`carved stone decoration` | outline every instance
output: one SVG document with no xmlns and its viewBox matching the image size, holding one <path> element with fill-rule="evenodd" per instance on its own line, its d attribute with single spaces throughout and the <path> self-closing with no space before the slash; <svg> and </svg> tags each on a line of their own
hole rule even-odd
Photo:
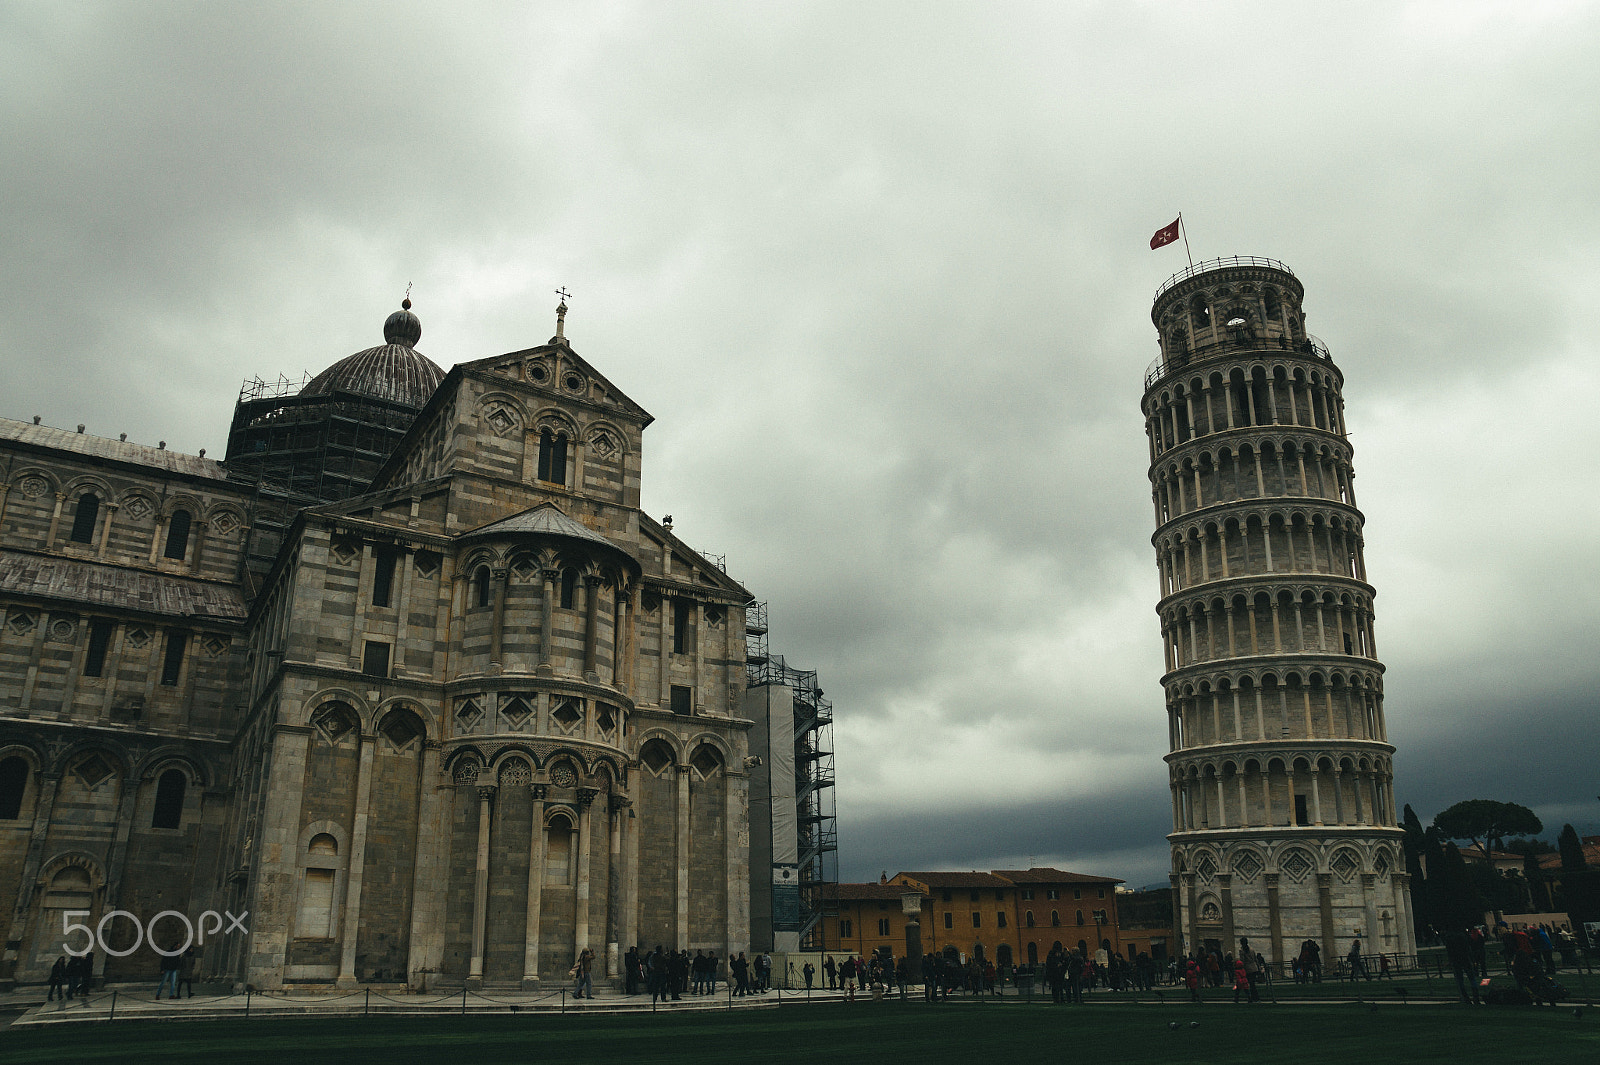
<svg viewBox="0 0 1600 1065">
<path fill-rule="evenodd" d="M 499 772 L 499 785 L 507 787 L 512 787 L 529 785 L 532 781 L 532 769 L 526 761 L 521 759 L 512 759 L 503 764 Z"/>
<path fill-rule="evenodd" d="M 49 630 L 49 636 L 52 640 L 65 642 L 72 640 L 77 629 L 72 621 L 65 619 L 57 619 L 51 623 Z"/>
<path fill-rule="evenodd" d="M 1259 874 L 1263 868 L 1263 863 L 1255 852 L 1247 850 L 1234 855 L 1232 859 L 1232 867 L 1235 873 L 1244 883 L 1252 883 Z"/>
<path fill-rule="evenodd" d="M 582 787 L 577 789 L 577 795 L 578 801 L 582 806 L 586 808 L 590 806 L 599 793 L 598 789 L 591 787 Z"/>
<path fill-rule="evenodd" d="M 553 768 L 551 772 L 551 782 L 554 786 L 564 788 L 572 787 L 576 784 L 577 778 L 575 771 L 569 763 L 563 762 Z"/>
<path fill-rule="evenodd" d="M 10 613 L 7 623 L 8 628 L 16 635 L 23 635 L 31 632 L 37 619 L 37 615 L 24 610 L 15 610 Z"/>
<path fill-rule="evenodd" d="M 212 532 L 222 537 L 229 537 L 240 524 L 231 512 L 225 510 L 217 513 L 210 521 L 210 528 Z"/>
<path fill-rule="evenodd" d="M 490 410 L 485 417 L 485 421 L 494 432 L 502 436 L 509 434 L 517 428 L 518 421 L 504 406 L 496 406 Z"/>
<path fill-rule="evenodd" d="M 133 650 L 140 650 L 148 644 L 151 638 L 150 633 L 142 628 L 135 626 L 127 631 L 125 638 L 126 645 Z"/>
<path fill-rule="evenodd" d="M 1292 881 L 1299 882 L 1315 868 L 1313 863 L 1302 849 L 1294 848 L 1287 853 L 1280 863 L 1281 872 Z"/>
<path fill-rule="evenodd" d="M 544 801 L 548 793 L 548 785 L 540 783 L 536 783 L 529 786 L 531 795 L 534 801 Z"/>
<path fill-rule="evenodd" d="M 461 786 L 469 786 L 476 783 L 478 776 L 478 765 L 470 760 L 459 763 L 454 769 L 453 778 L 455 784 Z"/>
<path fill-rule="evenodd" d="M 130 498 L 124 505 L 122 509 L 124 514 L 132 521 L 143 521 L 152 511 L 150 504 L 144 497 L 136 495 Z"/>
<path fill-rule="evenodd" d="M 37 498 L 44 495 L 49 489 L 49 484 L 43 477 L 35 476 L 28 476 L 21 480 L 19 487 L 23 495 L 28 498 Z"/>
</svg>

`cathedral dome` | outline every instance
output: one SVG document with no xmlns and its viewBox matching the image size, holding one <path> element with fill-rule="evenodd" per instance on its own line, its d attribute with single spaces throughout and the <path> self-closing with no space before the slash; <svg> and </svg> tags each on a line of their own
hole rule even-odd
<svg viewBox="0 0 1600 1065">
<path fill-rule="evenodd" d="M 409 299 L 384 322 L 385 344 L 364 350 L 344 358 L 316 376 L 301 392 L 302 396 L 330 395 L 339 391 L 396 403 L 419 409 L 425 405 L 445 375 L 443 369 L 413 349 L 421 334 L 420 320 L 412 313 Z"/>
</svg>

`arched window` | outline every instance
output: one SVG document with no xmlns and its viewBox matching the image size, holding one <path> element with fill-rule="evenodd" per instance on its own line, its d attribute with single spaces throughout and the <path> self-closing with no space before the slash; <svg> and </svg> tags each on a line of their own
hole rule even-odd
<svg viewBox="0 0 1600 1065">
<path fill-rule="evenodd" d="M 1051 923 L 1052 927 L 1060 927 L 1060 921 L 1059 912 L 1055 910 L 1051 910 Z"/>
<path fill-rule="evenodd" d="M 1076 913 L 1076 923 L 1081 926 L 1085 924 L 1085 918 L 1082 910 L 1078 910 Z"/>
<path fill-rule="evenodd" d="M 175 768 L 165 771 L 159 778 L 156 791 L 152 827 L 160 829 L 178 829 L 181 824 L 187 781 L 186 775 L 180 770 Z"/>
<path fill-rule="evenodd" d="M 565 434 L 554 434 L 547 428 L 540 431 L 540 441 L 538 479 L 548 483 L 565 484 L 567 460 L 567 439 Z"/>
<path fill-rule="evenodd" d="M 70 541 L 87 544 L 92 543 L 100 504 L 98 496 L 92 492 L 85 492 L 77 501 L 72 528 L 69 537 Z"/>
<path fill-rule="evenodd" d="M 186 557 L 188 542 L 192 520 L 190 512 L 184 509 L 175 510 L 169 520 L 167 538 L 164 554 L 165 558 L 181 561 Z"/>
<path fill-rule="evenodd" d="M 14 756 L 0 761 L 0 820 L 15 820 L 20 817 L 22 804 L 29 775 L 29 766 L 23 758 Z"/>
<path fill-rule="evenodd" d="M 474 572 L 473 578 L 474 592 L 474 599 L 477 607 L 483 608 L 491 605 L 491 575 L 488 565 L 480 565 Z"/>
<path fill-rule="evenodd" d="M 564 568 L 561 574 L 560 605 L 562 609 L 572 609 L 575 604 L 575 592 L 578 580 L 578 573 L 575 568 Z"/>
</svg>

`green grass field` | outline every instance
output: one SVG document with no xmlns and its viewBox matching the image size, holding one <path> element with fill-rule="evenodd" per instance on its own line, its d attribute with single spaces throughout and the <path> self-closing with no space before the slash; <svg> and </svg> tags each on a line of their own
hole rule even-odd
<svg viewBox="0 0 1600 1065">
<path fill-rule="evenodd" d="M 811 1005 L 721 1014 L 428 1018 L 278 1019 L 205 1022 L 139 1022 L 0 1031 L 0 1061 L 8 1063 L 132 1063 L 242 1065 L 255 1062 L 356 1065 L 361 1062 L 452 1064 L 556 1061 L 563 1065 L 685 1063 L 897 1060 L 918 1063 L 1031 1060 L 1043 1051 L 1126 1064 L 1145 1062 L 1234 1065 L 1242 1061 L 1340 1062 L 1498 1062 L 1538 1060 L 1543 1065 L 1600 1062 L 1600 1008 L 1574 1019 L 1573 1010 L 1355 1005 L 1237 1007 L 1219 1002 L 1197 1007 L 1105 1003 L 1078 1008 L 1029 1005 L 1009 1003 Z"/>
</svg>

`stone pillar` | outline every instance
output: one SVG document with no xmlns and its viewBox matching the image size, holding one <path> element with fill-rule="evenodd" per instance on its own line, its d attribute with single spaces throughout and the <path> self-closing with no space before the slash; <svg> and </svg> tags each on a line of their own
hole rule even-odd
<svg viewBox="0 0 1600 1065">
<path fill-rule="evenodd" d="M 360 737 L 360 751 L 357 790 L 346 877 L 347 893 L 345 906 L 341 964 L 337 982 L 338 987 L 352 987 L 356 985 L 355 965 L 361 906 L 361 895 L 365 860 L 364 856 L 369 816 L 376 736 L 363 733 Z"/>
<path fill-rule="evenodd" d="M 596 574 L 585 575 L 585 642 L 583 675 L 585 680 L 591 683 L 599 683 L 597 668 L 597 634 L 598 612 L 601 578 Z"/>
<path fill-rule="evenodd" d="M 496 787 L 492 784 L 478 784 L 479 818 L 474 896 L 471 951 L 467 987 L 481 990 L 484 962 L 492 806 Z"/>
<path fill-rule="evenodd" d="M 576 790 L 579 805 L 578 816 L 578 841 L 575 913 L 574 958 L 580 955 L 589 945 L 590 858 L 592 843 L 593 816 L 592 805 L 598 790 L 591 787 L 580 787 Z"/>
<path fill-rule="evenodd" d="M 541 605 L 541 624 L 539 661 L 537 672 L 542 675 L 549 675 L 554 671 L 551 659 L 552 652 L 553 616 L 557 601 L 555 597 L 554 584 L 559 577 L 559 572 L 554 569 L 544 569 L 542 573 L 543 583 L 543 597 Z"/>
<path fill-rule="evenodd" d="M 614 590 L 614 610 L 612 640 L 612 685 L 626 694 L 630 689 L 625 670 L 626 652 L 626 634 L 628 630 L 629 614 L 629 603 L 625 589 L 619 588 Z"/>
<path fill-rule="evenodd" d="M 532 799 L 532 820 L 529 869 L 526 897 L 526 914 L 523 984 L 523 990 L 536 990 L 540 985 L 539 960 L 542 889 L 545 872 L 545 811 L 544 804 L 547 793 L 547 784 L 533 784 L 529 786 Z"/>
<path fill-rule="evenodd" d="M 688 913 L 690 834 L 690 777 L 692 770 L 689 765 L 678 765 L 678 798 L 677 811 L 678 823 L 677 840 L 676 949 L 683 950 L 689 947 L 688 922 Z"/>
<path fill-rule="evenodd" d="M 618 941 L 632 946 L 637 946 L 637 924 L 639 908 L 638 891 L 638 825 L 635 811 L 630 808 L 622 825 L 625 862 L 623 873 L 621 928 Z"/>
<path fill-rule="evenodd" d="M 54 496 L 55 502 L 50 525 L 47 535 L 45 546 L 47 551 L 52 548 L 58 534 L 61 515 L 65 499 L 64 493 L 57 492 Z"/>
<path fill-rule="evenodd" d="M 502 567 L 491 569 L 491 578 L 493 586 L 493 613 L 491 633 L 491 644 L 489 657 L 491 669 L 502 662 L 502 643 L 508 582 L 510 578 L 509 568 Z"/>
<path fill-rule="evenodd" d="M 621 841 L 624 818 L 630 802 L 613 792 L 608 798 L 608 834 L 609 854 L 605 940 L 605 972 L 608 977 L 621 976 L 619 942 L 622 903 L 621 854 Z"/>
<path fill-rule="evenodd" d="M 1410 884 L 1409 874 L 1396 872 L 1391 875 L 1394 892 L 1397 928 L 1398 952 L 1409 957 L 1416 954 L 1414 919 L 1412 914 L 1409 888 Z"/>
<path fill-rule="evenodd" d="M 1331 894 L 1332 886 L 1332 874 L 1318 873 L 1317 880 L 1321 937 L 1322 941 L 1322 957 L 1326 963 L 1331 964 L 1338 958 Z"/>
<path fill-rule="evenodd" d="M 1282 919 L 1279 895 L 1279 874 L 1269 873 L 1264 876 L 1268 900 L 1268 912 L 1271 955 L 1274 965 L 1280 965 L 1285 960 L 1282 926 Z"/>
<path fill-rule="evenodd" d="M 452 790 L 439 782 L 440 743 L 435 739 L 426 739 L 423 746 L 419 770 L 419 793 L 417 827 L 417 848 L 412 881 L 412 907 L 409 938 L 408 973 L 422 981 L 412 983 L 413 990 L 422 991 L 427 971 L 437 971 L 442 961 L 446 871 L 450 832 L 442 818 L 445 797 Z"/>
<path fill-rule="evenodd" d="M 307 756 L 312 734 L 312 726 L 278 723 L 275 728 L 261 785 L 263 798 L 256 829 L 259 834 L 251 874 L 249 898 L 253 899 L 250 942 L 242 980 L 260 989 L 282 987 L 289 942 L 296 917 L 293 907 L 300 881 L 299 838 Z M 287 701 L 279 709 L 280 716 L 300 715 Z"/>
<path fill-rule="evenodd" d="M 1377 950 L 1380 939 L 1377 918 L 1377 908 L 1375 894 L 1376 874 L 1364 873 L 1360 876 L 1361 888 L 1361 898 L 1365 924 L 1363 954 L 1369 956 Z"/>
<path fill-rule="evenodd" d="M 748 807 L 749 775 L 731 765 L 726 775 L 726 803 L 725 824 L 726 852 L 725 867 L 727 879 L 727 938 L 726 951 L 730 954 L 749 949 L 750 929 L 750 905 Z M 744 826 L 736 831 L 735 826 Z"/>
<path fill-rule="evenodd" d="M 1223 927 L 1224 953 L 1232 951 L 1237 941 L 1231 887 L 1231 874 L 1220 873 L 1216 878 L 1220 890 Z"/>
<path fill-rule="evenodd" d="M 1184 883 L 1184 906 L 1186 911 L 1183 932 L 1192 951 L 1199 943 L 1197 923 L 1198 917 L 1196 882 L 1196 873 L 1187 872 L 1181 875 Z"/>
<path fill-rule="evenodd" d="M 111 502 L 107 502 L 102 505 L 105 512 L 104 522 L 102 527 L 96 554 L 97 558 L 104 559 L 106 554 L 109 540 L 118 504 Z"/>
<path fill-rule="evenodd" d="M 26 940 L 27 917 L 31 908 L 34 888 L 39 875 L 54 804 L 59 788 L 60 774 L 38 774 L 39 785 L 33 821 L 23 865 L 19 888 L 5 941 L 4 955 L 0 957 L 0 989 L 12 991 L 15 987 L 15 971 L 20 959 L 21 944 Z"/>
</svg>

